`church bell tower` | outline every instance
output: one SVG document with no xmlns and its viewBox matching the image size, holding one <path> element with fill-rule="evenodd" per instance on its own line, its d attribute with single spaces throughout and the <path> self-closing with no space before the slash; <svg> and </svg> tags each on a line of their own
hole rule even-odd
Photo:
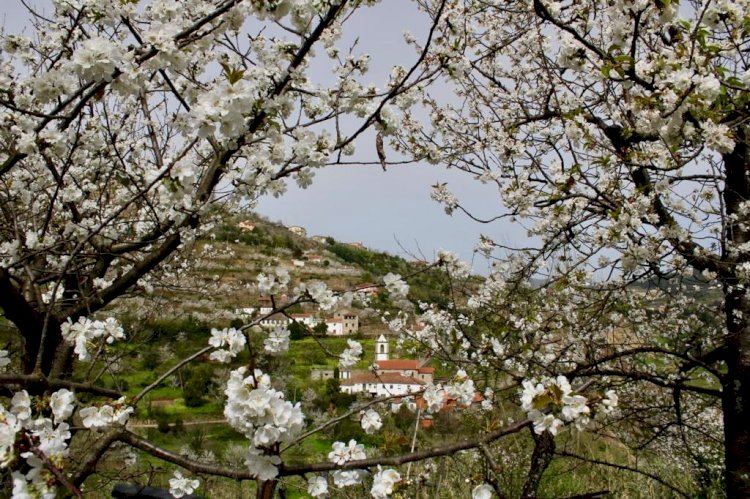
<svg viewBox="0 0 750 499">
<path fill-rule="evenodd" d="M 389 358 L 389 345 L 388 341 L 382 333 L 376 342 L 376 354 L 375 358 L 376 362 L 381 361 L 387 361 Z"/>
</svg>

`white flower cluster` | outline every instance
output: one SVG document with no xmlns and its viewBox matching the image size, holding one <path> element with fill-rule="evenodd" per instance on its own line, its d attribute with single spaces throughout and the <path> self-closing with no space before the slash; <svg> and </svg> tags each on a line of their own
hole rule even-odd
<svg viewBox="0 0 750 499">
<path fill-rule="evenodd" d="M 324 282 L 318 281 L 314 281 L 306 284 L 302 283 L 298 289 L 298 293 L 303 293 L 306 291 L 317 304 L 321 310 L 326 311 L 331 310 L 336 307 L 338 300 L 337 296 L 330 290 Z"/>
<path fill-rule="evenodd" d="M 231 372 L 225 392 L 227 399 L 224 414 L 231 426 L 252 441 L 246 462 L 250 471 L 262 480 L 273 479 L 277 474 L 280 461 L 277 455 L 270 455 L 263 452 L 268 450 L 272 451 L 277 444 L 291 439 L 304 428 L 304 417 L 299 403 L 295 404 L 285 400 L 283 393 L 272 388 L 269 376 L 256 369 L 252 375 L 247 375 L 247 368 L 242 367 Z"/>
<path fill-rule="evenodd" d="M 368 434 L 373 434 L 382 427 L 382 421 L 380 416 L 378 412 L 372 409 L 369 409 L 361 414 L 361 421 L 360 421 L 362 429 Z"/>
<path fill-rule="evenodd" d="M 349 339 L 347 341 L 348 346 L 342 353 L 339 358 L 339 363 L 341 368 L 349 368 L 354 366 L 361 358 L 363 354 L 363 347 L 359 342 Z"/>
<path fill-rule="evenodd" d="M 52 302 L 56 302 L 62 298 L 64 294 L 65 290 L 63 286 L 58 285 L 56 286 L 50 287 L 48 291 L 42 293 L 42 300 L 46 305 Z"/>
<path fill-rule="evenodd" d="M 332 473 L 334 485 L 339 488 L 347 487 L 361 484 L 369 474 L 367 471 L 359 469 L 353 469 L 349 470 L 337 470 Z"/>
<path fill-rule="evenodd" d="M 382 470 L 380 466 L 378 466 L 378 471 L 373 478 L 373 484 L 371 490 L 371 496 L 375 499 L 385 499 L 392 494 L 394 485 L 402 479 L 400 475 L 395 469 L 388 469 Z"/>
<path fill-rule="evenodd" d="M 245 460 L 245 464 L 251 473 L 253 473 L 258 480 L 265 481 L 274 479 L 278 474 L 278 466 L 281 462 L 280 456 L 273 454 L 266 454 L 260 449 L 254 447 L 250 447 Z"/>
<path fill-rule="evenodd" d="M 135 409 L 125 404 L 125 398 L 123 397 L 116 401 L 113 405 L 106 404 L 100 407 L 96 407 L 92 406 L 81 409 L 78 413 L 82 419 L 82 423 L 86 428 L 93 429 L 101 428 L 113 424 L 125 425 Z"/>
<path fill-rule="evenodd" d="M 471 269 L 467 263 L 460 260 L 457 254 L 444 250 L 438 250 L 437 255 L 438 260 L 455 279 L 465 279 L 470 275 Z"/>
<path fill-rule="evenodd" d="M 67 389 L 61 389 L 51 394 L 49 402 L 49 406 L 53 414 L 55 423 L 59 423 L 65 420 L 71 416 L 73 412 L 75 404 L 75 394 Z"/>
<path fill-rule="evenodd" d="M 395 470 L 391 469 L 383 470 L 378 465 L 378 471 L 373 478 L 373 484 L 371 490 L 372 497 L 376 499 L 383 499 L 392 494 L 394 485 L 401 480 L 400 474 Z M 360 484 L 367 477 L 368 471 L 356 470 L 337 470 L 332 473 L 335 486 L 340 488 Z M 308 486 L 307 493 L 316 498 L 328 495 L 328 484 L 326 478 L 320 475 L 313 475 L 308 480 Z M 345 447 L 343 443 L 337 442 L 341 447 Z"/>
<path fill-rule="evenodd" d="M 246 343 L 245 335 L 240 331 L 234 328 L 226 328 L 221 330 L 211 329 L 211 337 L 208 344 L 218 349 L 209 354 L 210 359 L 216 361 L 224 363 L 228 362 L 242 351 Z M 229 349 L 222 349 L 226 347 Z"/>
<path fill-rule="evenodd" d="M 447 399 L 455 400 L 458 405 L 465 406 L 470 406 L 474 401 L 476 394 L 476 389 L 474 383 L 463 370 L 459 370 L 452 382 L 445 385 L 441 384 L 436 385 L 430 384 L 426 386 L 422 396 L 426 404 L 426 412 L 433 413 L 440 411 L 444 406 Z"/>
<path fill-rule="evenodd" d="M 289 347 L 290 333 L 288 329 L 284 327 L 278 327 L 271 330 L 264 342 L 264 350 L 272 354 L 278 354 L 286 352 Z"/>
<path fill-rule="evenodd" d="M 349 461 L 365 459 L 364 444 L 358 444 L 353 438 L 347 444 L 338 441 L 333 444 L 333 450 L 328 454 L 329 460 L 338 465 L 342 465 Z M 334 484 L 337 487 L 341 488 L 360 484 L 368 475 L 367 471 L 359 469 L 351 469 L 347 470 L 337 470 L 332 473 Z"/>
<path fill-rule="evenodd" d="M 449 398 L 456 400 L 459 405 L 465 406 L 469 406 L 473 403 L 476 393 L 476 389 L 473 381 L 467 375 L 465 371 L 459 370 L 456 375 L 453 382 L 446 385 L 445 390 Z"/>
<path fill-rule="evenodd" d="M 218 125 L 220 134 L 228 138 L 236 138 L 242 133 L 246 119 L 250 114 L 253 102 L 259 98 L 262 91 L 261 87 L 265 78 L 255 72 L 258 77 L 254 80 L 249 76 L 233 83 L 227 81 L 218 83 L 204 94 L 195 104 L 191 111 L 190 122 L 194 127 L 199 136 L 203 138 L 216 134 Z"/>
<path fill-rule="evenodd" d="M 581 429 L 587 425 L 589 421 L 588 415 L 590 411 L 586 397 L 579 395 L 572 395 L 572 390 L 566 377 L 561 375 L 554 378 L 545 378 L 538 383 L 533 380 L 524 381 L 521 393 L 521 401 L 522 407 L 534 424 L 534 430 L 537 434 L 541 434 L 545 431 L 549 431 L 552 435 L 556 435 L 565 422 L 574 422 L 577 428 Z"/>
<path fill-rule="evenodd" d="M 711 121 L 707 120 L 701 123 L 702 133 L 706 146 L 720 153 L 729 153 L 735 148 L 735 142 L 729 127 L 723 124 L 716 124 Z"/>
<path fill-rule="evenodd" d="M 383 281 L 385 285 L 388 292 L 395 298 L 406 298 L 409 291 L 409 287 L 407 283 L 398 274 L 388 273 L 383 277 Z"/>
<path fill-rule="evenodd" d="M 472 499 L 492 499 L 494 493 L 492 488 L 488 483 L 483 483 L 473 488 L 472 493 Z"/>
<path fill-rule="evenodd" d="M 430 413 L 435 413 L 441 410 L 445 402 L 445 392 L 442 387 L 442 385 L 437 385 L 429 384 L 423 393 L 423 398 L 426 404 L 426 410 Z"/>
<path fill-rule="evenodd" d="M 270 295 L 282 293 L 286 290 L 291 280 L 291 278 L 287 270 L 282 267 L 277 267 L 277 268 L 266 273 L 259 273 L 256 278 L 259 293 L 266 295 Z"/>
<path fill-rule="evenodd" d="M 190 479 L 182 475 L 180 471 L 175 471 L 173 477 L 169 481 L 170 488 L 169 491 L 175 498 L 180 498 L 186 495 L 192 494 L 200 485 L 200 481 L 196 479 Z"/>
<path fill-rule="evenodd" d="M 327 496 L 328 492 L 328 484 L 326 478 L 323 476 L 318 475 L 314 475 L 309 478 L 308 483 L 308 494 L 315 498 Z"/>
<path fill-rule="evenodd" d="M 458 201 L 455 195 L 448 190 L 446 183 L 438 183 L 432 186 L 431 198 L 439 203 L 444 205 L 445 212 L 449 215 L 451 215 L 458 205 Z"/>
<path fill-rule="evenodd" d="M 613 413 L 616 409 L 618 405 L 619 400 L 617 395 L 614 390 L 609 390 L 605 392 L 605 397 L 601 400 L 600 405 L 602 410 L 605 414 L 609 414 Z"/>
<path fill-rule="evenodd" d="M 110 344 L 116 339 L 121 339 L 125 338 L 123 329 L 117 321 L 117 320 L 111 317 L 103 321 L 93 321 L 86 317 L 80 317 L 77 322 L 73 323 L 70 319 L 61 325 L 61 332 L 63 337 L 67 342 L 75 345 L 74 351 L 78 356 L 80 360 L 85 361 L 91 359 L 88 350 L 88 346 L 94 339 L 103 338 Z"/>
<path fill-rule="evenodd" d="M 75 400 L 74 394 L 65 388 L 53 393 L 50 399 L 50 406 L 55 420 L 41 416 L 33 418 L 33 410 L 39 407 L 25 390 L 16 392 L 11 400 L 11 405 L 9 410 L 0 404 L 0 469 L 6 468 L 19 457 L 25 461 L 26 467 L 15 467 L 27 469 L 24 473 L 17 471 L 12 472 L 13 488 L 12 497 L 31 497 L 52 498 L 56 496 L 53 485 L 55 480 L 52 474 L 45 468 L 42 460 L 35 452 L 40 453 L 46 458 L 56 463 L 61 463 L 68 454 L 68 442 L 71 436 L 68 423 L 61 421 L 70 416 L 74 410 Z M 19 446 L 18 441 L 24 441 L 29 445 Z"/>
<path fill-rule="evenodd" d="M 104 37 L 93 37 L 84 41 L 75 52 L 71 62 L 76 72 L 83 80 L 88 81 L 104 80 L 111 81 L 117 68 L 123 61 L 123 56 L 120 45 Z"/>
<path fill-rule="evenodd" d="M 342 465 L 351 460 L 361 460 L 366 458 L 363 444 L 358 444 L 355 440 L 351 439 L 348 444 L 338 441 L 333 443 L 332 447 L 333 449 L 328 455 L 329 460 L 338 465 Z"/>
</svg>

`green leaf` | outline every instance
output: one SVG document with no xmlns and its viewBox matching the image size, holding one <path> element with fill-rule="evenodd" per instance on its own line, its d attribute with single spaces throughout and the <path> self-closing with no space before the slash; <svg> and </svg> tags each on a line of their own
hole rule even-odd
<svg viewBox="0 0 750 499">
<path fill-rule="evenodd" d="M 245 70 L 243 69 L 230 67 L 229 65 L 222 61 L 220 64 L 223 70 L 224 74 L 231 85 L 232 85 L 241 79 L 244 75 Z"/>
</svg>

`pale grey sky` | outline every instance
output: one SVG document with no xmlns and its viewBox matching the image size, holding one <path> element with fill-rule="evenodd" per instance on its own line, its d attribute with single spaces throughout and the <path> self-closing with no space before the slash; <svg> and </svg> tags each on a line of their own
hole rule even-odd
<svg viewBox="0 0 750 499">
<path fill-rule="evenodd" d="M 333 166 L 317 172 L 313 185 L 303 190 L 290 183 L 287 195 L 277 199 L 267 197 L 259 202 L 258 211 L 273 220 L 305 227 L 309 234 L 328 235 L 342 241 L 361 242 L 369 247 L 404 256 L 404 249 L 416 255 L 421 251 L 428 260 L 441 248 L 456 252 L 465 260 L 471 262 L 474 248 L 481 232 L 504 244 L 526 237 L 524 229 L 507 224 L 481 225 L 458 213 L 448 217 L 440 205 L 430 199 L 431 185 L 445 181 L 459 199 L 482 214 L 491 217 L 498 214 L 500 204 L 497 190 L 490 185 L 483 185 L 456 171 L 449 171 L 438 165 L 394 165 L 384 173 L 379 165 Z M 357 51 L 371 55 L 370 71 L 365 79 L 383 89 L 393 65 L 400 64 L 408 67 L 416 58 L 415 50 L 404 43 L 403 32 L 408 31 L 415 35 L 421 44 L 425 41 L 430 19 L 418 11 L 413 3 L 402 0 L 385 0 L 374 7 L 359 10 L 345 25 L 341 42 L 345 48 L 357 37 Z M 369 133 L 359 141 L 355 158 L 364 161 L 376 161 L 373 136 Z M 487 262 L 478 256 L 473 265 L 475 271 L 486 274 Z M 436 91 L 447 93 L 445 87 L 436 87 Z"/>
</svg>

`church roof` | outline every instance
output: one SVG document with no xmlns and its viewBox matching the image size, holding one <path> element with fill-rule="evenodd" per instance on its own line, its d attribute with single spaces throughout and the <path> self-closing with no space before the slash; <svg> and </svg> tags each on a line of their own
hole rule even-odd
<svg viewBox="0 0 750 499">
<path fill-rule="evenodd" d="M 418 360 L 406 359 L 394 359 L 390 360 L 379 360 L 375 362 L 379 369 L 386 370 L 414 370 L 418 369 L 420 364 Z"/>
</svg>

